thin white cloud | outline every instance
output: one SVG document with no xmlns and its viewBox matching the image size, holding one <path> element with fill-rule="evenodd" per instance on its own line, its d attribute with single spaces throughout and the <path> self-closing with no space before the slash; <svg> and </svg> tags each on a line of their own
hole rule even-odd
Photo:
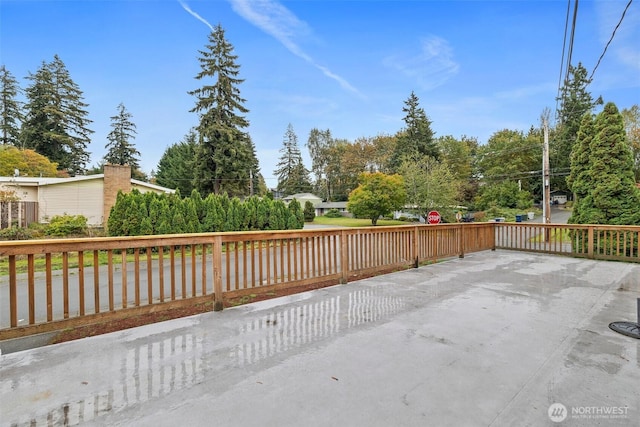
<svg viewBox="0 0 640 427">
<path fill-rule="evenodd" d="M 319 64 L 300 47 L 295 40 L 310 33 L 310 29 L 306 23 L 297 18 L 294 14 L 281 4 L 273 0 L 229 0 L 234 11 L 246 20 L 277 40 L 292 53 L 318 69 L 326 76 L 336 81 L 344 89 L 363 97 L 361 93 L 345 79 L 333 72 L 328 68 Z"/>
<path fill-rule="evenodd" d="M 213 27 L 210 23 L 195 12 L 191 10 L 187 4 L 180 0 L 178 0 L 179 4 L 181 5 L 184 10 L 203 23 L 208 26 L 211 31 L 213 31 Z"/>
<path fill-rule="evenodd" d="M 385 65 L 398 71 L 406 76 L 415 80 L 422 89 L 429 90 L 437 87 L 443 84 L 459 71 L 459 64 L 454 61 L 453 49 L 445 39 L 435 36 L 430 36 L 421 40 L 421 50 L 417 55 L 409 56 L 400 56 L 396 55 L 388 57 L 383 61 Z"/>
</svg>

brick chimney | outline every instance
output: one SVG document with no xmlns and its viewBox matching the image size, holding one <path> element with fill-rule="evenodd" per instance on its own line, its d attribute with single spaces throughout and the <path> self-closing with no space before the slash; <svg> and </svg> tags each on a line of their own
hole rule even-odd
<svg viewBox="0 0 640 427">
<path fill-rule="evenodd" d="M 131 167 L 128 165 L 117 165 L 105 164 L 104 167 L 103 203 L 103 226 L 106 228 L 109 215 L 111 208 L 115 204 L 118 192 L 120 190 L 126 193 L 130 192 L 132 188 L 131 183 Z"/>
</svg>

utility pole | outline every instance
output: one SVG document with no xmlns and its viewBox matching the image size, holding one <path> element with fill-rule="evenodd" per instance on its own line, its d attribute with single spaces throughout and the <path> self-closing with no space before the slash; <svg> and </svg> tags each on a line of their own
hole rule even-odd
<svg viewBox="0 0 640 427">
<path fill-rule="evenodd" d="M 550 202 L 550 178 L 549 155 L 548 124 L 546 116 L 543 120 L 544 139 L 543 156 L 543 209 L 544 223 L 548 225 L 551 221 Z M 546 229 L 545 236 L 545 240 L 548 241 L 548 229 Z"/>
<path fill-rule="evenodd" d="M 249 185 L 250 189 L 250 196 L 253 196 L 254 194 L 253 177 L 253 173 L 251 169 L 250 172 L 250 181 Z"/>
</svg>

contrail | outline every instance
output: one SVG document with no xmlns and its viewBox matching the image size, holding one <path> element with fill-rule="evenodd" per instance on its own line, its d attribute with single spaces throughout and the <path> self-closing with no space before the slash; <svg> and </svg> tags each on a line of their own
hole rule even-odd
<svg viewBox="0 0 640 427">
<path fill-rule="evenodd" d="M 229 0 L 234 11 L 251 23 L 273 37 L 292 53 L 307 62 L 314 67 L 320 70 L 325 76 L 338 82 L 341 87 L 357 95 L 362 98 L 366 98 L 362 94 L 345 79 L 336 74 L 326 67 L 319 64 L 300 47 L 296 41 L 300 36 L 310 31 L 306 23 L 298 19 L 294 14 L 281 4 L 273 0 L 250 1 L 252 0 Z"/>
<path fill-rule="evenodd" d="M 182 0 L 178 0 L 179 4 L 181 5 L 183 9 L 197 19 L 202 22 L 209 27 L 212 32 L 214 29 L 212 25 L 198 14 L 191 10 L 188 5 L 183 2 Z"/>
</svg>

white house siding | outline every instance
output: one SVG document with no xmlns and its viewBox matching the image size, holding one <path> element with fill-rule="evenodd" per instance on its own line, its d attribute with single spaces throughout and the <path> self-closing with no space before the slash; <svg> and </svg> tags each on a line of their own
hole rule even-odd
<svg viewBox="0 0 640 427">
<path fill-rule="evenodd" d="M 22 185 L 19 183 L 8 182 L 0 184 L 0 190 L 10 192 L 14 192 L 16 197 L 22 201 L 35 202 L 37 201 L 38 189 L 37 185 L 30 184 L 28 185 Z"/>
<path fill-rule="evenodd" d="M 84 215 L 87 219 L 89 225 L 102 225 L 103 221 L 102 215 L 103 207 L 103 178 L 78 181 L 74 181 L 67 183 L 59 183 L 55 185 L 44 185 L 39 188 L 39 222 L 48 222 L 48 219 L 56 215 Z"/>
</svg>

